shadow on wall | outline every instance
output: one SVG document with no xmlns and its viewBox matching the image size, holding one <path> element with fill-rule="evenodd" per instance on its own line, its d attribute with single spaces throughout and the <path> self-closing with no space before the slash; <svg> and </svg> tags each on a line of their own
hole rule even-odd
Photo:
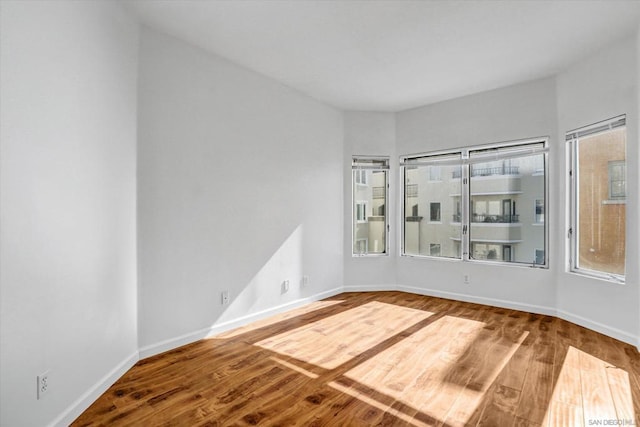
<svg viewBox="0 0 640 427">
<path fill-rule="evenodd" d="M 228 307 L 224 307 L 219 317 L 213 321 L 211 327 L 221 322 L 227 322 L 252 313 L 298 299 L 304 294 L 304 286 L 308 285 L 308 280 L 303 284 L 303 275 L 305 275 L 304 242 L 304 229 L 302 224 L 296 227 L 283 242 L 264 263 L 257 273 L 241 286 L 230 286 L 229 302 Z"/>
</svg>

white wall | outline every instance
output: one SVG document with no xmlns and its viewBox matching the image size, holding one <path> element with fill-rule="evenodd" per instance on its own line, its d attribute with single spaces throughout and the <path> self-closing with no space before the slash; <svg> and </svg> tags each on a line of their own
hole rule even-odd
<svg viewBox="0 0 640 427">
<path fill-rule="evenodd" d="M 556 136 L 557 129 L 555 79 L 548 78 L 443 102 L 398 113 L 397 118 L 397 154 L 401 155 L 549 135 L 551 148 L 550 163 L 550 180 L 556 179 L 556 156 L 561 148 Z M 531 311 L 552 313 L 555 305 L 555 272 L 561 267 L 557 229 L 558 218 L 553 214 L 547 220 L 551 238 L 549 246 L 550 270 L 511 266 L 500 267 L 455 261 L 400 257 L 397 261 L 397 282 L 400 289 L 416 292 L 519 308 Z M 549 199 L 553 206 L 558 197 L 557 190 L 551 185 Z M 470 275 L 470 284 L 463 284 L 463 274 Z"/>
<path fill-rule="evenodd" d="M 344 285 L 351 290 L 380 288 L 385 289 L 391 289 L 396 285 L 395 268 L 397 249 L 397 240 L 395 223 L 398 206 L 397 193 L 398 184 L 397 179 L 398 164 L 395 148 L 395 114 L 391 113 L 365 112 L 345 112 L 344 117 L 344 266 Z M 388 220 L 392 230 L 389 236 L 389 256 L 381 257 L 352 257 L 352 191 L 351 164 L 353 155 L 366 155 L 389 156 L 391 168 L 389 174 L 390 190 L 386 211 L 389 216 Z"/>
<path fill-rule="evenodd" d="M 1 203 L 0 276 L 0 329 L 0 426 L 40 426 L 56 421 L 66 425 L 100 393 L 105 380 L 114 380 L 137 359 L 136 222 L 136 132 L 137 26 L 115 2 L 37 1 L 3 1 L 0 24 L 0 123 L 0 199 Z M 36 401 L 36 375 L 49 370 L 49 395 Z"/>
<path fill-rule="evenodd" d="M 639 250 L 638 171 L 640 165 L 638 145 L 638 103 L 637 44 L 635 35 L 613 45 L 574 65 L 558 76 L 557 81 L 559 126 L 559 140 L 567 131 L 622 114 L 627 114 L 627 187 L 632 190 L 627 197 L 626 284 L 620 285 L 567 273 L 564 268 L 558 271 L 557 279 L 558 297 L 558 310 L 562 316 L 596 330 L 613 332 L 616 337 L 633 343 L 640 332 L 636 330 L 640 310 L 638 305 L 639 279 Z M 567 201 L 564 190 L 556 207 L 556 217 L 566 223 L 564 213 Z M 564 189 L 566 185 L 566 173 L 559 173 L 557 182 L 559 188 Z M 563 171 L 566 160 L 565 150 L 557 152 Z M 563 251 L 567 251 L 567 239 L 561 239 L 560 243 Z"/>
<path fill-rule="evenodd" d="M 168 36 L 146 29 L 141 34 L 140 59 L 138 189 L 139 195 L 140 343 L 143 356 L 196 339 L 218 325 L 339 288 L 343 282 L 343 186 L 342 114 L 280 84 Z M 222 290 L 230 291 L 231 305 L 223 307 L 219 301 Z M 302 274 L 311 277 L 307 288 L 299 287 Z M 290 280 L 290 292 L 281 293 L 281 282 Z"/>
</svg>

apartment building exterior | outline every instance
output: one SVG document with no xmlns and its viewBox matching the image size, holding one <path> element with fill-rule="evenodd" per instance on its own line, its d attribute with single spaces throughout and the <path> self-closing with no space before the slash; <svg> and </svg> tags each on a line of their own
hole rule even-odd
<svg viewBox="0 0 640 427">
<path fill-rule="evenodd" d="M 545 204 L 544 158 L 542 154 L 469 164 L 469 228 L 469 259 L 527 263 L 545 265 Z M 409 255 L 461 258 L 463 227 L 465 223 L 462 193 L 462 165 L 430 165 L 405 168 L 405 193 L 404 254 Z"/>
<path fill-rule="evenodd" d="M 387 170 L 354 169 L 352 173 L 353 214 L 353 255 L 383 254 L 387 252 L 386 245 L 386 206 L 387 184 Z"/>
</svg>

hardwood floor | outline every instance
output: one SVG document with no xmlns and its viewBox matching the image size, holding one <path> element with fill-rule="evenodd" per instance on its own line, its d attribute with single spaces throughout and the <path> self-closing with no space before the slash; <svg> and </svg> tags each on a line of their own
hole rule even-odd
<svg viewBox="0 0 640 427">
<path fill-rule="evenodd" d="M 399 292 L 369 293 L 346 293 L 204 340 L 138 362 L 74 422 L 74 426 L 114 425 L 201 426 L 263 425 L 274 426 L 359 426 L 382 425 L 435 426 L 541 426 L 640 425 L 640 356 L 634 347 L 568 322 L 553 317 Z"/>
</svg>

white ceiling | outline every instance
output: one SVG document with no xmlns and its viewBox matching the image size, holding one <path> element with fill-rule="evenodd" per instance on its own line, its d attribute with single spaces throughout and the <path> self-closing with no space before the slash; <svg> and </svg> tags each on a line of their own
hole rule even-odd
<svg viewBox="0 0 640 427">
<path fill-rule="evenodd" d="M 640 1 L 629 0 L 573 1 L 392 1 L 208 0 L 126 0 L 129 7 L 137 13 L 142 22 L 274 79 L 324 102 L 345 110 L 397 111 L 556 74 L 568 65 L 637 31 L 640 20 Z"/>
</svg>

